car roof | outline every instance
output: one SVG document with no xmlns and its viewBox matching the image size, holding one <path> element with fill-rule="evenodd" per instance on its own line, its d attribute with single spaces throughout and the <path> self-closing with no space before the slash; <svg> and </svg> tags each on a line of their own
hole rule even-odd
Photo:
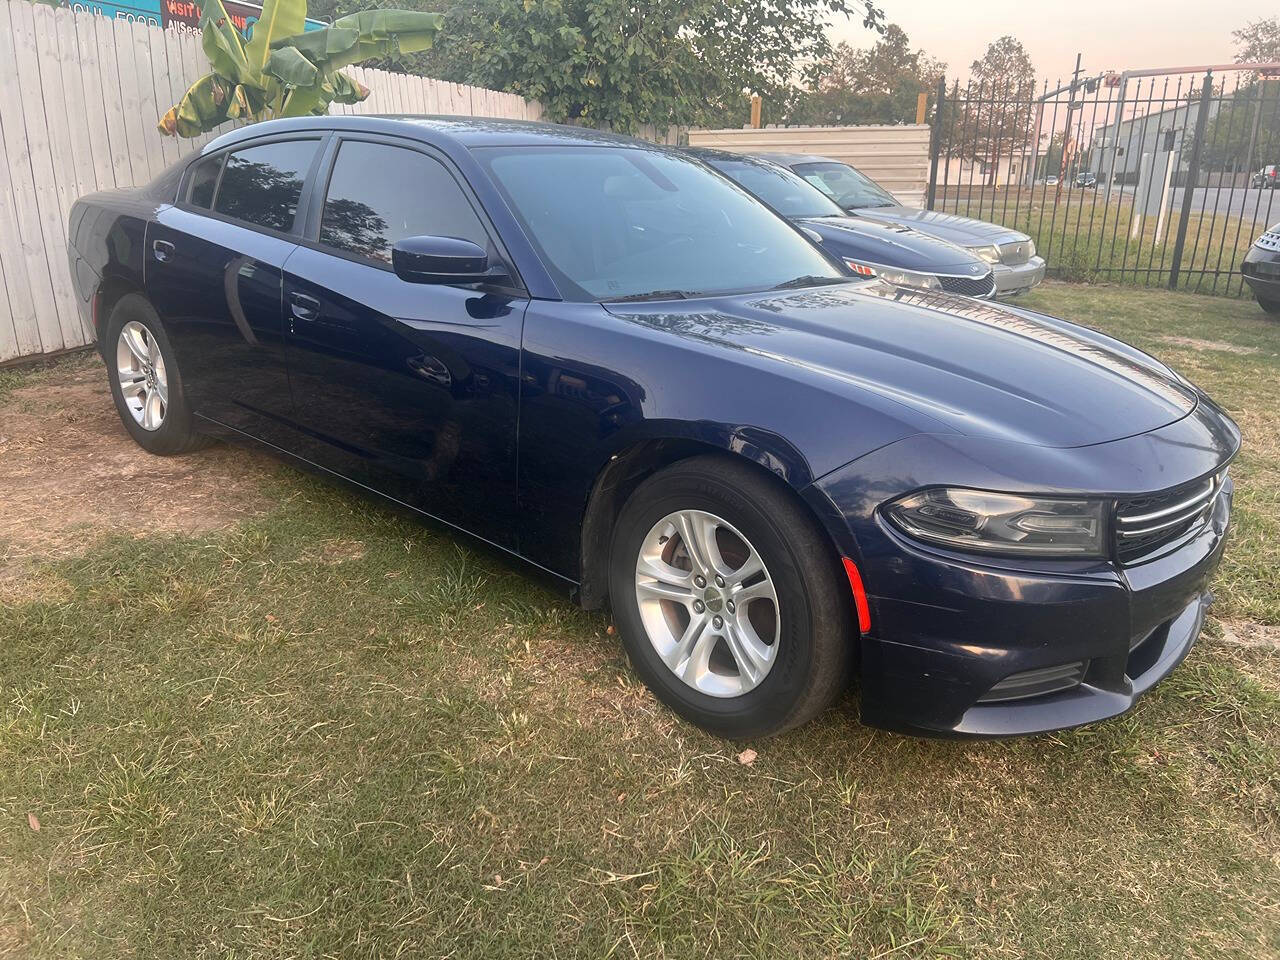
<svg viewBox="0 0 1280 960">
<path fill-rule="evenodd" d="M 753 152 L 751 156 L 761 159 L 765 159 L 788 166 L 798 163 L 815 163 L 819 162 L 840 163 L 851 166 L 844 161 L 834 159 L 817 155 L 794 153 L 773 152 Z"/>
<path fill-rule="evenodd" d="M 241 127 L 223 134 L 206 145 L 201 153 L 219 150 L 247 140 L 294 131 L 339 131 L 377 133 L 401 136 L 436 144 L 450 142 L 466 148 L 482 146 L 568 145 L 593 146 L 627 146 L 663 151 L 669 148 L 636 138 L 588 128 L 540 122 L 500 118 L 432 115 L 390 114 L 321 116 L 270 120 Z"/>
<path fill-rule="evenodd" d="M 717 160 L 726 161 L 746 161 L 752 163 L 764 162 L 774 166 L 785 166 L 785 164 L 779 164 L 775 157 L 765 154 L 752 154 L 737 152 L 716 148 L 696 146 L 682 147 L 682 152 L 708 162 Z"/>
</svg>

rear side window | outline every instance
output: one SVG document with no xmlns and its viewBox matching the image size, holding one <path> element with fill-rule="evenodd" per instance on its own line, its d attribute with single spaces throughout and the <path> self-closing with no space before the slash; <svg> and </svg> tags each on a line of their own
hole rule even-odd
<svg viewBox="0 0 1280 960">
<path fill-rule="evenodd" d="M 293 227 L 304 182 L 319 144 L 319 140 L 298 140 L 267 144 L 229 153 L 218 190 L 214 208 L 215 212 L 255 225 L 287 233 Z"/>
<path fill-rule="evenodd" d="M 488 235 L 461 188 L 441 163 L 417 151 L 378 143 L 345 141 L 339 149 L 324 204 L 319 239 L 322 244 L 380 262 L 390 263 L 392 244 L 401 239 L 414 236 L 446 236 L 470 240 L 489 251 Z"/>
<path fill-rule="evenodd" d="M 215 188 L 224 157 L 222 153 L 200 160 L 192 169 L 188 199 L 191 205 L 206 209 L 212 206 Z"/>
</svg>

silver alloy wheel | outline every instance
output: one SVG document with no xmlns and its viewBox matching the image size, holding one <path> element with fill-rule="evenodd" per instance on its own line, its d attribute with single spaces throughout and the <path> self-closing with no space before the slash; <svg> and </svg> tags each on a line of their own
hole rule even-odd
<svg viewBox="0 0 1280 960">
<path fill-rule="evenodd" d="M 168 389 L 166 368 L 159 346 L 150 330 L 139 321 L 128 321 L 121 329 L 117 343 L 116 360 L 120 388 L 127 407 L 137 423 L 148 431 L 155 431 L 162 425 L 168 406 Z"/>
<path fill-rule="evenodd" d="M 740 696 L 756 688 L 767 676 L 777 657 L 780 633 L 780 614 L 776 590 L 761 557 L 741 532 L 721 518 L 701 510 L 681 510 L 658 520 L 643 540 L 636 563 L 635 587 L 640 616 L 650 642 L 667 668 L 684 683 L 707 695 L 724 698 Z"/>
</svg>

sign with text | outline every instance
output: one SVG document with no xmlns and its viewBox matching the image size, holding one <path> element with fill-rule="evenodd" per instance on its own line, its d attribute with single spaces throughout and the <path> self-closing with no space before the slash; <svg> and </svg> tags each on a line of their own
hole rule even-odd
<svg viewBox="0 0 1280 960">
<path fill-rule="evenodd" d="M 74 0 L 67 6 L 78 11 L 86 11 L 116 19 L 143 22 L 164 28 L 175 27 L 198 30 L 203 7 L 195 0 L 124 0 L 120 2 L 100 2 L 96 0 Z M 240 0 L 223 0 L 223 5 L 233 24 L 246 40 L 251 36 L 253 27 L 261 15 L 262 9 L 260 5 Z M 319 29 L 328 25 L 320 21 L 306 19 L 305 30 Z"/>
</svg>

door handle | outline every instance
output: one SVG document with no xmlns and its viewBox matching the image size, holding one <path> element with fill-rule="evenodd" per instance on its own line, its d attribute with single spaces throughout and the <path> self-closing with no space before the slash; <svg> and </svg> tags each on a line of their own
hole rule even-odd
<svg viewBox="0 0 1280 960">
<path fill-rule="evenodd" d="M 291 312 L 295 318 L 306 321 L 313 321 L 320 316 L 321 304 L 318 299 L 298 292 L 290 292 Z"/>
<path fill-rule="evenodd" d="M 165 240 L 158 239 L 153 241 L 152 247 L 154 258 L 161 263 L 168 262 L 173 256 L 175 252 L 175 247 L 172 242 Z"/>
</svg>

